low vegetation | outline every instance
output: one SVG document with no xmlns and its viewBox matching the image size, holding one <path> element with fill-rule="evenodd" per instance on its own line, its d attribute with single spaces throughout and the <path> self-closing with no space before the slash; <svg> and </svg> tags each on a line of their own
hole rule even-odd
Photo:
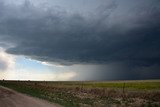
<svg viewBox="0 0 160 107">
<path fill-rule="evenodd" d="M 0 81 L 0 85 L 10 88 L 22 93 L 28 94 L 32 96 L 37 97 L 56 103 L 58 103 L 65 107 L 129 107 L 127 106 L 134 107 L 160 107 L 160 82 L 159 80 L 155 80 L 149 81 L 125 81 L 105 82 L 93 82 L 89 81 L 83 82 L 56 82 L 36 81 Z"/>
</svg>

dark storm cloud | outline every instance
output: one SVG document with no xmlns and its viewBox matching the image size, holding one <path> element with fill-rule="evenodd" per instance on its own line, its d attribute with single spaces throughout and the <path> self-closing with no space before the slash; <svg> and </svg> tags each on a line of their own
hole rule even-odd
<svg viewBox="0 0 160 107">
<path fill-rule="evenodd" d="M 108 1 L 94 10 L 92 10 L 92 13 L 71 13 L 66 11 L 61 8 L 40 6 L 35 6 L 32 2 L 26 1 L 21 5 L 11 5 L 4 2 L 4 0 L 0 4 L 0 35 L 1 41 L 10 43 L 15 45 L 7 49 L 7 52 L 18 55 L 24 55 L 41 61 L 54 62 L 69 65 L 79 63 L 103 63 L 122 62 L 126 64 L 128 71 L 128 67 L 133 68 L 147 66 L 151 66 L 155 65 L 159 66 L 160 62 L 160 0 L 149 0 L 133 1 Z"/>
</svg>

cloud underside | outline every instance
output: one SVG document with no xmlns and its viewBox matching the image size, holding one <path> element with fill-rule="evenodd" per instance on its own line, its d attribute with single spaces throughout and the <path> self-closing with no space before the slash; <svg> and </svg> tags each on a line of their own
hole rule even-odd
<svg viewBox="0 0 160 107">
<path fill-rule="evenodd" d="M 127 63 L 127 66 L 135 67 L 140 66 L 140 67 L 147 66 L 159 66 L 160 62 L 160 48 L 159 50 L 160 42 L 160 0 L 143 0 L 137 4 L 132 4 L 129 2 L 127 3 L 131 6 L 125 6 L 117 1 L 109 2 L 106 1 L 106 5 L 100 6 L 91 13 L 73 13 L 66 11 L 62 9 L 58 9 L 53 6 L 51 7 L 46 7 L 41 5 L 35 6 L 32 2 L 26 1 L 20 5 L 8 4 L 3 0 L 1 0 L 0 5 L 0 43 L 7 49 L 6 52 L 17 55 L 22 55 L 41 61 L 53 63 L 58 63 L 64 65 L 70 65 L 79 63 L 83 63 L 106 64 L 114 62 L 122 62 Z M 4 45 L 8 44 L 9 46 Z"/>
</svg>

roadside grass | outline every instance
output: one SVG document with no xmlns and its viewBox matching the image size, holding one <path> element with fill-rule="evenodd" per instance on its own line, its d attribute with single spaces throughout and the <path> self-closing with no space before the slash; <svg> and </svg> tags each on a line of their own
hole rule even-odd
<svg viewBox="0 0 160 107">
<path fill-rule="evenodd" d="M 146 82 L 144 81 L 134 82 L 136 81 L 131 82 L 127 82 L 123 81 L 125 82 L 118 82 L 116 83 L 112 82 L 114 83 L 102 82 L 84 83 L 84 86 L 87 87 L 99 87 L 106 88 L 104 87 L 113 88 L 121 88 L 125 87 L 127 89 L 143 90 L 160 90 L 160 81 L 154 81 L 148 82 L 150 81 Z"/>
<path fill-rule="evenodd" d="M 61 82 L 54 82 L 48 81 L 50 82 L 42 81 L 0 81 L 0 85 L 10 88 L 19 92 L 27 94 L 36 97 L 47 100 L 52 102 L 57 103 L 65 107 L 109 107 L 116 106 L 121 107 L 133 106 L 137 103 L 139 107 L 147 107 L 151 106 L 152 107 L 156 107 L 160 106 L 160 80 L 155 80 L 157 81 L 134 81 L 104 82 L 94 82 L 90 81 L 78 82 L 69 82 L 65 81 Z"/>
<path fill-rule="evenodd" d="M 47 90 L 43 88 L 33 86 L 20 83 L 20 84 L 13 82 L 9 83 L 11 82 L 3 82 L 1 83 L 0 81 L 0 85 L 5 86 L 3 87 L 7 87 L 22 93 L 30 95 L 34 97 L 36 97 L 47 100 L 53 102 L 60 104 L 66 107 L 79 107 L 73 100 L 73 99 L 76 100 L 72 95 L 66 93 L 60 92 L 56 92 L 52 93 Z M 64 97 L 63 98 L 63 99 L 60 98 Z"/>
<path fill-rule="evenodd" d="M 66 87 L 74 87 L 89 88 L 119 88 L 119 89 L 124 87 L 125 84 L 125 89 L 129 89 L 142 90 L 160 90 L 160 80 L 146 80 L 142 81 L 142 80 L 140 81 L 123 81 L 103 82 L 86 81 L 81 81 L 79 82 L 75 81 L 71 82 L 73 81 L 69 82 L 65 81 L 61 82 L 40 82 L 40 84 L 44 85 L 44 84 L 48 86 Z"/>
</svg>

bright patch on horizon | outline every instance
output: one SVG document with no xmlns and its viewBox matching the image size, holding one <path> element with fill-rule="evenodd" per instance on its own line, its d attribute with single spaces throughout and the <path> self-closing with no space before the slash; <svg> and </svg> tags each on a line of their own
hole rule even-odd
<svg viewBox="0 0 160 107">
<path fill-rule="evenodd" d="M 7 70 L 12 70 L 15 66 L 15 57 L 12 55 L 6 53 L 4 49 L 0 48 L 0 72 L 9 71 Z"/>
<path fill-rule="evenodd" d="M 59 67 L 60 66 L 55 66 L 46 62 L 42 62 L 30 59 L 23 56 L 16 56 L 6 53 L 4 49 L 0 48 L 0 79 L 15 80 L 39 80 L 58 81 L 62 81 L 69 80 L 77 75 L 75 72 L 69 71 L 60 70 Z"/>
</svg>

